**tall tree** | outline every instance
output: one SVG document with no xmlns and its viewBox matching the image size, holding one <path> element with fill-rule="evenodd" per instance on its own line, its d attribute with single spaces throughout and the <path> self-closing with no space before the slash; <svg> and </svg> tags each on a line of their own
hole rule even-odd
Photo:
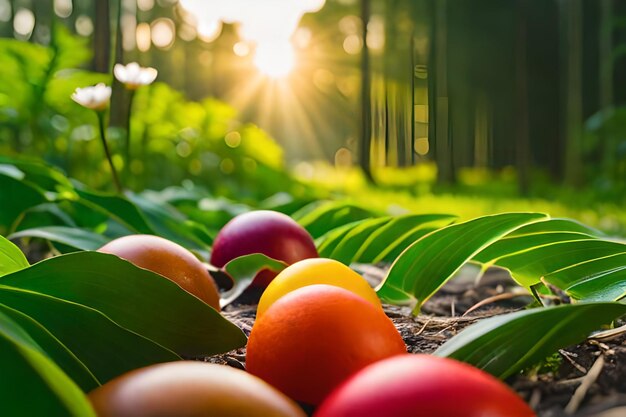
<svg viewBox="0 0 626 417">
<path fill-rule="evenodd" d="M 564 56 L 563 62 L 565 66 L 566 79 L 565 94 L 565 143 L 564 178 L 567 185 L 576 186 L 582 184 L 582 102 L 583 98 L 582 94 L 583 40 L 582 33 L 583 29 L 582 0 L 562 0 L 561 9 L 564 16 L 564 41 L 562 45 Z"/>
<path fill-rule="evenodd" d="M 515 46 L 516 50 L 515 54 L 516 58 L 516 118 L 516 163 L 518 178 L 518 184 L 519 192 L 523 195 L 528 195 L 530 183 L 529 176 L 531 153 L 529 133 L 528 84 L 527 47 L 527 10 L 528 4 L 527 0 L 516 0 L 516 42 Z"/>
<path fill-rule="evenodd" d="M 111 49 L 111 34 L 110 15 L 109 0 L 96 0 L 94 3 L 94 34 L 93 38 L 94 48 L 94 54 L 92 67 L 94 71 L 106 73 L 109 72 Z"/>
<path fill-rule="evenodd" d="M 371 82 L 369 49 L 367 44 L 368 26 L 370 18 L 370 0 L 361 0 L 361 13 L 363 46 L 361 54 L 361 109 L 360 132 L 360 141 L 359 164 L 367 179 L 372 181 L 373 179 L 371 172 L 371 127 L 372 123 L 371 118 Z"/>
<path fill-rule="evenodd" d="M 613 105 L 613 35 L 614 31 L 613 26 L 613 0 L 600 0 L 599 5 L 600 11 L 599 34 L 599 43 L 598 47 L 599 57 L 599 104 L 600 110 L 604 115 L 608 115 Z M 600 143 L 604 168 L 611 172 L 613 168 L 615 158 L 613 146 L 613 139 L 605 129 L 600 130 Z"/>
<path fill-rule="evenodd" d="M 433 5 L 435 18 L 434 38 L 432 47 L 434 48 L 434 111 L 435 155 L 438 171 L 438 182 L 442 184 L 454 183 L 454 170 L 452 157 L 453 153 L 450 128 L 450 111 L 448 87 L 448 47 L 447 36 L 448 32 L 447 17 L 447 0 L 435 0 Z"/>
</svg>

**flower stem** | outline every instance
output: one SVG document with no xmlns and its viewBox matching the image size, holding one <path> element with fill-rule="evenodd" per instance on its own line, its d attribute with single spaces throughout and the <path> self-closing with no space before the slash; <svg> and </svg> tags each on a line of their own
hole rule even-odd
<svg viewBox="0 0 626 417">
<path fill-rule="evenodd" d="M 129 90 L 129 96 L 127 113 L 125 123 L 126 121 L 126 130 L 125 153 L 125 168 L 126 178 L 128 179 L 130 175 L 131 155 L 131 126 L 132 106 L 134 100 L 135 90 Z"/>
<path fill-rule="evenodd" d="M 98 117 L 100 137 L 112 174 L 115 186 L 118 192 L 118 193 L 122 194 L 123 190 L 116 170 L 112 160 L 108 145 L 106 140 L 104 120 L 104 111 L 95 111 Z"/>
</svg>

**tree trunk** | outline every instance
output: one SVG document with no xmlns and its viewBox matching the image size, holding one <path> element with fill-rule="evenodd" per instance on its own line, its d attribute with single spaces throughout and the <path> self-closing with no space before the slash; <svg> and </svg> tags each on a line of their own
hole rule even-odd
<svg viewBox="0 0 626 417">
<path fill-rule="evenodd" d="M 371 93 L 370 72 L 369 49 L 367 45 L 367 40 L 368 26 L 370 15 L 370 0 L 361 0 L 361 9 L 362 31 L 363 46 L 361 56 L 361 118 L 360 131 L 361 143 L 359 155 L 359 164 L 363 172 L 368 180 L 373 181 L 371 170 Z"/>
<path fill-rule="evenodd" d="M 448 80 L 447 57 L 448 50 L 447 37 L 447 0 L 435 0 L 435 58 L 435 106 L 436 106 L 434 123 L 436 124 L 435 131 L 436 160 L 438 171 L 438 183 L 443 184 L 449 184 L 454 183 L 454 176 L 452 156 L 453 152 L 450 130 L 450 122 L 449 117 L 450 111 L 448 91 Z"/>
<path fill-rule="evenodd" d="M 94 17 L 94 34 L 93 38 L 94 48 L 94 54 L 92 67 L 94 71 L 105 73 L 109 72 L 111 48 L 111 38 L 110 15 L 109 0 L 95 0 L 94 3 L 95 10 Z"/>
<path fill-rule="evenodd" d="M 583 63 L 582 50 L 582 0 L 568 0 L 561 3 L 565 16 L 565 33 L 566 37 L 565 48 L 566 79 L 565 104 L 565 164 L 564 179 L 566 184 L 575 187 L 581 185 L 582 181 L 582 70 Z"/>
<path fill-rule="evenodd" d="M 599 5 L 600 9 L 599 36 L 599 106 L 600 110 L 604 115 L 608 115 L 613 106 L 613 0 L 600 0 Z M 599 133 L 603 168 L 608 172 L 612 172 L 614 168 L 615 154 L 613 139 L 603 126 Z"/>
<path fill-rule="evenodd" d="M 518 180 L 518 187 L 520 194 L 526 196 L 529 192 L 530 183 L 529 174 L 531 154 L 529 135 L 528 83 L 527 48 L 527 0 L 517 0 L 516 27 L 517 25 L 516 38 L 516 101 L 517 105 L 516 114 L 517 135 L 516 140 L 516 160 Z"/>
</svg>

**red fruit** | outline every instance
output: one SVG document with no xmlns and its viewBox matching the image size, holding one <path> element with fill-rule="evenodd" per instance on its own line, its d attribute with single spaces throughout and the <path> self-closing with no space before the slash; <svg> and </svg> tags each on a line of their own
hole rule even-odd
<svg viewBox="0 0 626 417">
<path fill-rule="evenodd" d="M 215 283 L 209 274 L 206 268 L 190 251 L 175 243 L 157 236 L 147 235 L 129 235 L 114 240 L 103 246 L 97 251 L 115 255 L 132 263 L 137 266 L 159 274 L 176 283 L 185 290 L 199 298 L 214 308 L 219 311 L 219 295 Z"/>
<path fill-rule="evenodd" d="M 327 398 L 314 415 L 314 417 L 484 417 L 535 417 L 535 412 L 507 386 L 496 378 L 474 367 L 454 360 L 427 355 L 412 355 L 406 354 L 383 360 L 367 367 L 353 376 L 339 387 Z"/>
<path fill-rule="evenodd" d="M 248 212 L 235 217 L 220 230 L 214 242 L 210 263 L 217 267 L 222 267 L 231 260 L 240 256 L 256 253 L 261 253 L 269 257 L 291 264 L 304 259 L 318 257 L 317 251 L 312 238 L 305 229 L 288 216 L 278 212 L 262 210 Z M 277 274 L 271 271 L 261 271 L 255 278 L 252 285 L 258 287 L 265 288 Z"/>
<path fill-rule="evenodd" d="M 380 307 L 343 288 L 327 285 L 312 285 L 297 289 L 278 299 L 254 324 L 247 344 L 246 367 L 249 372 L 261 378 L 294 399 L 308 404 L 317 405 L 337 386 L 355 372 L 376 361 L 406 352 L 406 347 L 396 328 Z"/>
</svg>

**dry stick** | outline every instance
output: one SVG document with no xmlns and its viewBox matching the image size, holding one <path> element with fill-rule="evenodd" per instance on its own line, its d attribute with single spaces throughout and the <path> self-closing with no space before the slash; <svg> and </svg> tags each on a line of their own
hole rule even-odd
<svg viewBox="0 0 626 417">
<path fill-rule="evenodd" d="M 605 361 L 604 356 L 600 355 L 590 369 L 580 385 L 576 390 L 571 399 L 565 408 L 565 413 L 572 416 L 578 409 L 589 389 L 595 382 L 603 369 Z"/>
<path fill-rule="evenodd" d="M 589 339 L 593 340 L 604 341 L 608 341 L 618 337 L 625 333 L 626 333 L 626 324 L 616 328 L 598 332 L 590 336 Z"/>
<path fill-rule="evenodd" d="M 558 351 L 567 361 L 579 371 L 584 375 L 587 371 L 583 366 L 579 364 L 573 359 L 572 360 L 572 356 L 578 356 L 569 352 L 562 349 Z"/>
<path fill-rule="evenodd" d="M 525 296 L 529 295 L 526 292 L 522 293 L 508 292 L 510 293 L 506 293 L 500 294 L 486 298 L 480 301 L 468 309 L 462 316 L 463 317 L 467 315 L 473 311 L 485 305 L 495 302 L 515 298 L 521 296 Z"/>
<path fill-rule="evenodd" d="M 101 141 L 105 152 L 106 157 L 108 161 L 112 174 L 116 189 L 117 189 L 118 193 L 122 194 L 123 190 L 116 170 L 112 160 L 108 145 L 106 140 L 104 122 L 104 113 L 101 111 L 96 111 L 98 118 L 100 134 Z"/>
</svg>

